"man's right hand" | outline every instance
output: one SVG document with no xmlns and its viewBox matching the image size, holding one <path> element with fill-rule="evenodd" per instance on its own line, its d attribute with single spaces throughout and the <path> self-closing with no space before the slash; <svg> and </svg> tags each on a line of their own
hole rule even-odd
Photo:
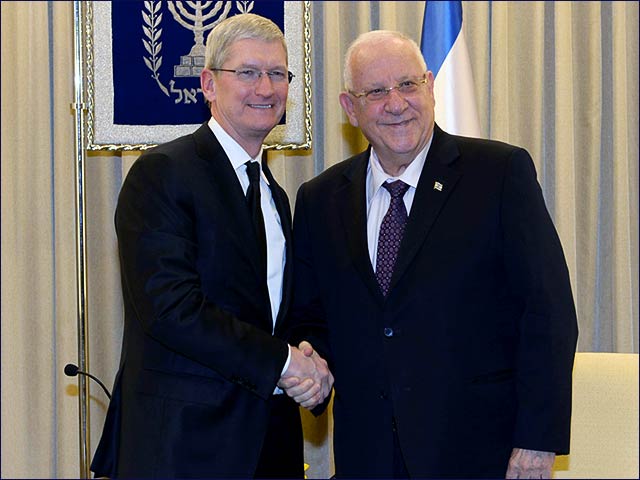
<svg viewBox="0 0 640 480">
<path fill-rule="evenodd" d="M 312 409 L 324 401 L 331 391 L 334 380 L 333 376 L 329 370 L 327 363 L 313 348 L 308 342 L 304 341 L 297 347 L 291 346 L 291 360 L 289 366 L 278 383 L 279 387 L 285 390 L 288 395 L 305 408 Z"/>
</svg>

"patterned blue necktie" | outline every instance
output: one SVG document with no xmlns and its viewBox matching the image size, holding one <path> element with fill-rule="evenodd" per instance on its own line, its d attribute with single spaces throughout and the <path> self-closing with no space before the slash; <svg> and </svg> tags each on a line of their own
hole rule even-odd
<svg viewBox="0 0 640 480">
<path fill-rule="evenodd" d="M 382 186 L 389 191 L 391 198 L 389 208 L 383 219 L 381 224 L 377 248 L 376 277 L 381 289 L 383 296 L 387 296 L 400 245 L 408 217 L 403 197 L 410 186 L 400 180 L 389 183 L 385 182 Z"/>
</svg>

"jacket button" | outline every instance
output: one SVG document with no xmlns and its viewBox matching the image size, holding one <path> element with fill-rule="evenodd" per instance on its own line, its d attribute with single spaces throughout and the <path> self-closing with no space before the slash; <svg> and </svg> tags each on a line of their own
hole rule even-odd
<svg viewBox="0 0 640 480">
<path fill-rule="evenodd" d="M 384 331 L 384 336 L 389 338 L 390 336 L 391 338 L 394 334 L 394 332 L 392 328 L 388 327 L 385 327 L 383 333 Z"/>
</svg>

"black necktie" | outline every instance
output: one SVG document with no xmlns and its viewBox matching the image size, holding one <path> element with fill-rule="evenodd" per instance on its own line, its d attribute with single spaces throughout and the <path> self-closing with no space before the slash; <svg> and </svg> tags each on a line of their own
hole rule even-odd
<svg viewBox="0 0 640 480">
<path fill-rule="evenodd" d="M 261 261 L 264 271 L 266 273 L 267 259 L 267 247 L 266 234 L 264 220 L 261 208 L 260 179 L 260 163 L 250 161 L 245 164 L 247 167 L 247 175 L 249 179 L 249 185 L 246 196 L 258 242 L 260 251 Z"/>
</svg>

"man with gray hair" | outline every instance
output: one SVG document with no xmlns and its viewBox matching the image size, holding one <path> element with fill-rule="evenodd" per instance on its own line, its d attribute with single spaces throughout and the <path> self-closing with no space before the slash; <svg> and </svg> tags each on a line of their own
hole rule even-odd
<svg viewBox="0 0 640 480">
<path fill-rule="evenodd" d="M 292 338 L 287 322 L 292 282 L 291 214 L 288 199 L 262 159 L 262 143 L 284 114 L 290 80 L 285 39 L 279 28 L 269 20 L 251 13 L 227 18 L 213 29 L 207 41 L 206 64 L 200 76 L 203 95 L 210 106 L 211 116 L 197 131 L 145 152 L 133 165 L 120 191 L 115 217 L 121 268 L 125 321 L 121 360 L 101 440 L 90 468 L 99 476 L 131 478 L 303 478 L 303 443 L 298 404 L 312 409 L 330 393 L 333 380 L 326 363 L 304 338 Z M 284 393 L 276 384 L 288 378 L 293 385 Z"/>
<path fill-rule="evenodd" d="M 524 149 L 500 142 L 450 135 L 434 124 L 434 80 L 416 43 L 398 32 L 378 31 L 362 34 L 348 49 L 345 62 L 345 90 L 339 98 L 350 124 L 360 128 L 370 144 L 369 149 L 332 167 L 300 187 L 294 210 L 294 321 L 326 327 L 328 336 L 311 340 L 315 347 L 330 353 L 328 361 L 335 376 L 334 417 L 334 445 L 336 477 L 389 478 L 549 478 L 555 454 L 568 453 L 571 404 L 571 375 L 577 335 L 577 323 L 567 268 L 560 242 L 544 202 L 531 157 Z"/>
</svg>

